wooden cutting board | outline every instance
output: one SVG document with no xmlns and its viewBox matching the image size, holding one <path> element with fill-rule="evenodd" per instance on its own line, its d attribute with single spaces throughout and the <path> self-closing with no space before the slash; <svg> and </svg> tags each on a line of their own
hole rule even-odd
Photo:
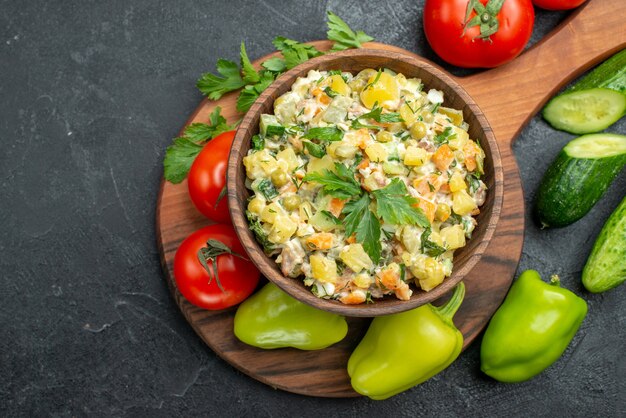
<svg viewBox="0 0 626 418">
<path fill-rule="evenodd" d="M 589 0 L 586 5 L 578 9 L 550 35 L 512 62 L 501 67 L 457 80 L 481 107 L 492 127 L 499 145 L 503 163 L 505 191 L 502 212 L 494 237 L 479 263 L 464 280 L 466 287 L 465 301 L 455 317 L 455 323 L 464 335 L 464 349 L 476 338 L 504 298 L 512 282 L 521 254 L 524 230 L 524 202 L 518 169 L 511 148 L 514 139 L 530 119 L 562 86 L 587 69 L 626 46 L 626 2 L 622 0 Z M 199 309 L 187 302 L 177 290 L 173 277 L 173 261 L 176 250 L 184 238 L 192 232 L 211 223 L 196 210 L 188 196 L 186 181 L 178 185 L 162 181 L 157 207 L 156 229 L 158 246 L 167 283 L 184 316 L 200 337 L 222 358 L 246 374 L 275 388 L 311 396 L 332 397 L 346 397 L 359 396 L 351 388 L 346 370 L 349 355 L 365 333 L 370 320 L 366 318 L 348 318 L 349 332 L 343 341 L 323 350 L 309 352 L 292 349 L 262 350 L 245 345 L 235 338 L 232 331 L 235 308 L 214 312 Z M 235 110 L 236 93 L 230 93 L 216 102 L 203 101 L 186 123 L 205 122 L 215 106 L 220 106 L 229 123 L 233 123 L 241 117 Z M 379 43 L 368 43 L 364 47 L 414 54 L 396 47 Z M 328 41 L 311 42 L 320 50 L 328 50 L 332 44 Z M 274 54 L 256 60 L 256 66 Z"/>
</svg>

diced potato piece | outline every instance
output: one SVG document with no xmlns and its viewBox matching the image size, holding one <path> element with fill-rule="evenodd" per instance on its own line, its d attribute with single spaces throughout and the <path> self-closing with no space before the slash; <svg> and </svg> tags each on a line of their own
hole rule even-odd
<svg viewBox="0 0 626 418">
<path fill-rule="evenodd" d="M 356 275 L 354 279 L 353 278 L 353 283 L 358 287 L 364 289 L 366 289 L 370 287 L 374 280 L 373 279 L 368 273 L 363 272 Z"/>
<path fill-rule="evenodd" d="M 275 100 L 274 105 L 274 113 L 282 125 L 288 125 L 292 124 L 296 122 L 297 107 L 297 103 L 301 100 L 300 96 L 294 92 L 289 92 L 284 94 Z"/>
<path fill-rule="evenodd" d="M 453 250 L 459 248 L 464 247 L 466 244 L 465 233 L 462 225 L 458 224 L 452 226 L 441 229 L 440 234 L 445 244 L 446 248 Z"/>
<path fill-rule="evenodd" d="M 430 160 L 432 154 L 422 148 L 415 146 L 409 146 L 406 150 L 404 158 L 404 164 L 410 166 L 420 166 L 424 164 Z"/>
<path fill-rule="evenodd" d="M 346 83 L 341 76 L 342 75 L 331 75 L 333 76 L 329 77 L 330 81 L 331 81 L 330 86 L 332 90 L 339 94 L 344 96 L 348 96 L 350 93 L 350 88 Z"/>
<path fill-rule="evenodd" d="M 388 156 L 388 153 L 386 149 L 382 144 L 378 143 L 373 143 L 365 148 L 365 152 L 369 158 L 373 162 L 382 162 L 386 160 Z"/>
<path fill-rule="evenodd" d="M 301 220 L 306 221 L 310 219 L 313 215 L 313 211 L 310 202 L 302 202 L 298 210 L 299 212 L 299 216 Z"/>
<path fill-rule="evenodd" d="M 247 156 L 243 158 L 243 161 L 248 177 L 254 180 L 254 179 L 265 176 L 270 176 L 273 171 L 279 168 L 276 159 L 270 154 L 268 150 L 264 149 L 253 154 Z"/>
<path fill-rule="evenodd" d="M 337 279 L 337 271 L 336 262 L 332 259 L 330 259 L 321 254 L 314 254 L 309 257 L 309 261 L 311 266 L 311 273 L 314 279 L 327 283 L 335 283 Z"/>
<path fill-rule="evenodd" d="M 261 219 L 263 222 L 274 223 L 277 216 L 282 215 L 286 215 L 283 209 L 278 203 L 274 202 L 264 207 L 261 213 Z"/>
<path fill-rule="evenodd" d="M 385 72 L 374 74 L 370 77 L 366 86 L 361 92 L 360 96 L 361 100 L 365 107 L 371 109 L 375 103 L 382 107 L 388 108 L 388 102 L 393 102 L 399 98 L 399 87 L 395 77 Z"/>
<path fill-rule="evenodd" d="M 326 147 L 326 150 L 329 155 L 334 158 L 350 159 L 354 158 L 358 150 L 357 146 L 347 144 L 343 141 L 336 141 L 338 142 L 333 142 Z"/>
<path fill-rule="evenodd" d="M 347 115 L 347 111 L 349 107 L 352 103 L 352 99 L 344 96 L 336 96 L 329 105 L 322 116 L 322 120 L 328 123 L 340 123 L 344 121 Z"/>
<path fill-rule="evenodd" d="M 438 170 L 442 171 L 442 172 L 447 170 L 450 164 L 454 158 L 454 154 L 450 148 L 447 144 L 442 144 L 432 156 L 432 160 L 435 164 Z"/>
<path fill-rule="evenodd" d="M 265 200 L 259 197 L 254 197 L 254 198 L 250 200 L 247 207 L 248 211 L 257 215 L 261 215 L 261 214 L 263 210 L 266 206 Z"/>
<path fill-rule="evenodd" d="M 268 237 L 269 241 L 279 244 L 284 243 L 290 239 L 292 235 L 296 232 L 297 228 L 297 224 L 291 220 L 288 216 L 283 215 L 279 215 L 275 217 L 273 226 Z"/>
<path fill-rule="evenodd" d="M 344 248 L 341 252 L 339 257 L 350 269 L 357 273 L 361 272 L 364 269 L 368 270 L 373 267 L 373 263 L 369 256 L 364 250 L 362 244 L 351 244 Z"/>
<path fill-rule="evenodd" d="M 332 248 L 334 235 L 330 233 L 326 232 L 316 233 L 308 237 L 305 242 L 308 248 L 312 250 L 328 250 Z"/>
<path fill-rule="evenodd" d="M 421 234 L 421 230 L 414 226 L 403 226 L 401 237 L 402 243 L 409 253 L 416 253 L 419 251 L 421 244 L 420 238 Z"/>
<path fill-rule="evenodd" d="M 455 171 L 448 182 L 449 186 L 451 192 L 457 192 L 461 190 L 465 190 L 467 187 L 464 177 L 459 171 Z"/>
<path fill-rule="evenodd" d="M 366 177 L 365 177 L 363 181 L 362 186 L 365 190 L 370 191 L 381 189 L 383 186 L 380 185 L 374 175 L 370 175 Z"/>
<path fill-rule="evenodd" d="M 278 162 L 285 162 L 287 171 L 290 172 L 292 171 L 300 165 L 297 157 L 292 147 L 288 147 L 278 153 L 276 158 Z"/>
<path fill-rule="evenodd" d="M 462 111 L 455 109 L 441 106 L 438 108 L 438 112 L 444 115 L 449 118 L 454 125 L 459 126 L 462 124 L 463 120 L 463 115 Z"/>
<path fill-rule="evenodd" d="M 321 210 L 318 210 L 315 214 L 310 220 L 310 224 L 317 230 L 325 232 L 331 231 L 339 227 L 333 221 L 330 217 Z"/>
<path fill-rule="evenodd" d="M 456 135 L 456 136 L 450 139 L 448 143 L 452 150 L 461 150 L 469 139 L 469 135 L 467 131 L 455 126 L 451 127 Z"/>
<path fill-rule="evenodd" d="M 411 272 L 416 278 L 421 288 L 425 291 L 429 291 L 431 290 L 443 282 L 445 275 L 443 264 L 432 257 L 424 256 L 415 259 L 411 266 L 409 268 Z"/>
<path fill-rule="evenodd" d="M 453 193 L 453 209 L 455 213 L 462 216 L 466 215 L 470 213 L 477 208 L 477 204 L 467 192 L 466 190 L 462 190 L 457 192 Z"/>
<path fill-rule="evenodd" d="M 444 222 L 450 217 L 451 213 L 451 209 L 449 205 L 444 203 L 439 203 L 435 212 L 435 218 L 439 221 Z"/>
<path fill-rule="evenodd" d="M 418 120 L 419 113 L 413 111 L 420 107 L 417 103 L 413 103 L 409 104 L 405 103 L 400 106 L 399 112 L 407 127 L 410 127 L 414 122 Z"/>
<path fill-rule="evenodd" d="M 326 154 L 323 158 L 319 159 L 311 156 L 309 162 L 307 166 L 307 173 L 318 172 L 323 172 L 326 170 L 335 171 L 334 161 L 332 157 Z"/>
<path fill-rule="evenodd" d="M 442 236 L 441 237 L 440 232 L 432 231 L 428 238 L 431 241 L 435 243 L 440 246 L 444 246 L 444 242 Z"/>
</svg>

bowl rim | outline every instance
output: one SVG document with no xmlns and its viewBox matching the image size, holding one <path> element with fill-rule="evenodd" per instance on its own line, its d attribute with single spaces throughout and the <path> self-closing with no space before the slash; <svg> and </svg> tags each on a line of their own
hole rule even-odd
<svg viewBox="0 0 626 418">
<path fill-rule="evenodd" d="M 399 52 L 386 50 L 362 48 L 330 53 L 309 60 L 289 70 L 276 79 L 256 100 L 242 119 L 234 138 L 228 160 L 226 180 L 229 209 L 234 229 L 250 259 L 265 277 L 291 296 L 302 302 L 321 310 L 352 317 L 373 317 L 406 311 L 434 301 L 454 288 L 472 269 L 478 262 L 485 251 L 495 231 L 499 219 L 503 201 L 503 170 L 499 147 L 492 129 L 483 112 L 461 85 L 444 71 L 424 58 Z M 378 300 L 371 304 L 347 305 L 335 300 L 318 298 L 307 287 L 295 285 L 297 279 L 283 276 L 275 261 L 264 253 L 249 228 L 243 202 L 239 199 L 236 181 L 237 173 L 241 169 L 243 155 L 237 151 L 253 134 L 258 125 L 258 116 L 268 100 L 274 101 L 275 92 L 291 80 L 291 85 L 298 76 L 303 76 L 318 64 L 331 60 L 362 58 L 370 56 L 402 61 L 407 64 L 429 73 L 454 90 L 479 123 L 484 136 L 484 140 L 488 142 L 493 163 L 494 185 L 489 191 L 494 197 L 491 215 L 481 221 L 487 224 L 482 238 L 460 268 L 454 269 L 451 275 L 435 288 L 407 301 L 403 301 L 387 297 L 383 300 Z"/>
</svg>

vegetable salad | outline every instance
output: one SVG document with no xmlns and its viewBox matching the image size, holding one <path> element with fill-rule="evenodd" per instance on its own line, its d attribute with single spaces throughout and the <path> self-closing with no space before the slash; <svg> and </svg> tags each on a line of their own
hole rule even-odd
<svg viewBox="0 0 626 418">
<path fill-rule="evenodd" d="M 251 149 L 243 161 L 253 196 L 248 203 L 247 214 L 251 228 L 267 254 L 273 255 L 285 276 L 302 278 L 317 297 L 336 299 L 347 304 L 360 304 L 389 294 L 406 301 L 412 294 L 411 283 L 427 292 L 434 288 L 453 272 L 453 251 L 464 246 L 476 225 L 475 217 L 486 198 L 486 187 L 482 180 L 484 153 L 479 144 L 470 138 L 461 111 L 443 106 L 443 92 L 432 89 L 426 91 L 420 79 L 406 77 L 388 70 L 366 69 L 355 75 L 339 71 L 310 71 L 307 76 L 298 78 L 290 90 L 274 101 L 274 114 L 261 115 L 259 134 L 253 137 Z"/>
</svg>

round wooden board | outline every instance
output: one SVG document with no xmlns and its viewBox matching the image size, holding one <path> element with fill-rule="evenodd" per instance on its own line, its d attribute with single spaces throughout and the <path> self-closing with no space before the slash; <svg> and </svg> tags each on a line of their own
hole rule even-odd
<svg viewBox="0 0 626 418">
<path fill-rule="evenodd" d="M 626 44 L 626 27 L 620 20 L 626 10 L 623 0 L 605 0 L 601 9 L 599 0 L 591 0 L 584 8 L 584 21 L 577 12 L 559 27 L 570 27 L 568 31 L 557 30 L 538 45 L 508 65 L 459 80 L 485 113 L 493 129 L 500 147 L 504 172 L 504 202 L 499 223 L 490 244 L 478 264 L 465 278 L 466 292 L 465 300 L 455 317 L 455 323 L 464 335 L 464 348 L 471 344 L 485 326 L 504 298 L 512 282 L 522 249 L 524 225 L 524 201 L 517 166 L 511 151 L 512 141 L 527 122 L 554 92 L 572 78 Z M 184 316 L 199 336 L 222 358 L 251 377 L 278 389 L 311 396 L 330 397 L 348 397 L 359 396 L 351 388 L 346 369 L 347 360 L 365 332 L 370 320 L 366 318 L 348 318 L 349 332 L 344 340 L 326 349 L 317 351 L 303 351 L 292 349 L 262 350 L 245 345 L 236 339 L 232 331 L 235 308 L 215 312 L 199 309 L 187 302 L 177 290 L 173 277 L 173 261 L 176 250 L 184 238 L 192 232 L 211 223 L 197 211 L 188 197 L 186 181 L 176 186 L 163 180 L 157 204 L 157 240 L 166 280 Z M 228 94 L 216 102 L 203 101 L 187 122 L 206 122 L 214 106 L 221 106 L 223 114 L 231 124 L 242 116 L 235 112 L 236 94 Z M 372 42 L 365 47 L 415 54 L 396 47 Z M 329 50 L 330 44 L 326 40 L 312 43 L 321 50 Z M 256 65 L 269 57 L 256 60 Z"/>
</svg>

